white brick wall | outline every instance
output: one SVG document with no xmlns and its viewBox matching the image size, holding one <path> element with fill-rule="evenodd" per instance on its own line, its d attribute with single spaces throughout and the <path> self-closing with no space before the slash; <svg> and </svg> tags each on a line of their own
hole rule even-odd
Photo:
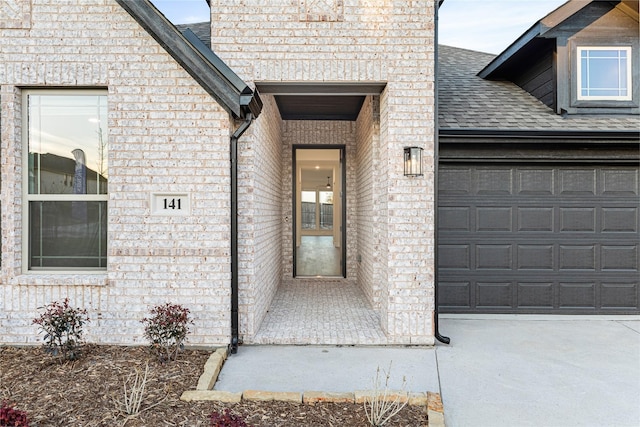
<svg viewBox="0 0 640 427">
<path fill-rule="evenodd" d="M 380 309 L 383 327 L 393 343 L 433 344 L 433 222 L 434 60 L 434 1 L 378 1 L 345 0 L 334 4 L 340 9 L 302 13 L 304 4 L 299 0 L 248 1 L 214 0 L 212 4 L 212 49 L 247 81 L 286 82 L 386 82 L 387 86 L 380 98 L 380 132 L 373 160 L 378 166 L 374 173 L 374 235 L 379 236 L 379 241 L 359 241 L 377 249 L 371 257 L 373 272 L 364 275 L 373 279 L 369 296 Z M 424 148 L 426 175 L 420 179 L 403 177 L 403 148 L 411 144 Z M 284 244 L 284 274 L 290 275 L 291 248 L 285 233 Z M 300 138 L 312 131 L 313 124 L 296 124 Z M 283 155 L 284 176 L 290 175 L 290 155 L 286 149 Z M 285 123 L 285 142 L 293 130 L 294 123 Z M 284 198 L 283 215 L 290 215 L 290 206 Z M 354 198 L 347 203 L 350 208 L 358 208 Z M 359 176 L 366 178 L 368 171 L 358 169 Z M 375 299 L 376 288 L 380 289 L 379 301 Z M 357 268 L 351 259 L 351 268 Z M 356 219 L 355 211 L 350 218 Z"/>
<path fill-rule="evenodd" d="M 139 322 L 153 305 L 168 302 L 183 304 L 191 310 L 195 323 L 188 343 L 202 345 L 228 344 L 230 332 L 229 180 L 229 116 L 114 0 L 42 0 L 31 4 L 30 29 L 0 28 L 0 74 L 2 117 L 2 281 L 0 291 L 0 343 L 35 343 L 41 340 L 30 320 L 37 315 L 37 308 L 68 296 L 74 305 L 88 308 L 92 321 L 86 328 L 89 341 L 108 343 L 142 343 L 142 326 Z M 83 274 L 63 275 L 21 274 L 21 223 L 22 201 L 20 87 L 108 88 L 109 142 L 108 272 L 96 275 Z M 190 193 L 192 214 L 184 217 L 151 216 L 149 202 L 152 192 Z"/>
<path fill-rule="evenodd" d="M 239 290 L 240 333 L 247 343 L 255 335 L 269 307 L 282 278 L 282 256 L 283 252 L 282 237 L 283 222 L 281 217 L 283 196 L 282 185 L 283 178 L 281 141 L 282 123 L 274 98 L 264 94 L 261 98 L 264 104 L 260 119 L 254 122 L 239 144 L 239 272 Z"/>
<path fill-rule="evenodd" d="M 2 266 L 0 298 L 0 342 L 37 342 L 39 338 L 30 323 L 38 306 L 69 295 L 73 304 L 89 308 L 93 321 L 87 329 L 92 342 L 141 343 L 141 319 L 152 305 L 169 301 L 188 305 L 197 321 L 189 342 L 202 345 L 225 344 L 229 341 L 230 307 L 229 138 L 233 125 L 228 116 L 170 56 L 112 0 L 41 0 L 29 3 L 22 16 L 0 19 L 0 97 L 2 184 Z M 263 95 L 264 111 L 239 142 L 240 333 L 250 339 L 256 333 L 280 281 L 292 277 L 291 217 L 291 144 L 345 144 L 347 148 L 347 276 L 359 283 L 379 313 L 390 343 L 433 344 L 433 137 L 434 133 L 433 52 L 434 0 L 402 1 L 342 0 L 335 10 L 303 9 L 301 0 L 212 0 L 212 49 L 247 82 L 386 82 L 386 88 L 378 98 L 367 100 L 358 122 L 281 121 L 272 97 Z M 22 275 L 21 87 L 107 87 L 109 108 L 109 270 L 104 275 Z M 152 192 L 190 193 L 193 212 L 187 217 L 158 217 L 150 214 L 149 197 Z M 425 148 L 425 178 L 403 177 L 402 149 L 409 144 Z M 0 0 L 1 6 L 18 0 Z"/>
<path fill-rule="evenodd" d="M 356 151 L 357 175 L 356 186 L 357 208 L 356 219 L 358 231 L 357 252 L 359 259 L 357 271 L 357 282 L 374 308 L 380 309 L 380 298 L 382 283 L 376 278 L 375 271 L 376 267 L 380 262 L 379 242 L 380 238 L 379 230 L 374 219 L 376 215 L 376 192 L 375 177 L 379 174 L 380 161 L 378 153 L 380 135 L 379 112 L 379 96 L 373 97 L 369 96 L 364 103 L 356 124 Z"/>
</svg>

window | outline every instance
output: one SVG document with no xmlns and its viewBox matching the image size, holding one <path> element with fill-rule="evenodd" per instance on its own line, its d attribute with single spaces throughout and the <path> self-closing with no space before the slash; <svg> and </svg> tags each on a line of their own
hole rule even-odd
<svg viewBox="0 0 640 427">
<path fill-rule="evenodd" d="M 34 91 L 25 91 L 25 116 L 23 121 L 26 125 L 23 167 L 25 200 L 24 222 L 26 229 L 23 234 L 24 264 L 28 270 L 46 270 L 105 269 L 107 245 L 108 137 L 107 120 L 107 97 L 104 91 Z"/>
<path fill-rule="evenodd" d="M 631 47 L 578 47 L 577 77 L 578 85 L 578 100 L 632 100 L 631 79 Z"/>
</svg>

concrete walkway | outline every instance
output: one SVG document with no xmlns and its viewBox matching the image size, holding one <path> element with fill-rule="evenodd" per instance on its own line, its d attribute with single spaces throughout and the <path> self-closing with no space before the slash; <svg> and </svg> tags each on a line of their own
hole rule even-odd
<svg viewBox="0 0 640 427">
<path fill-rule="evenodd" d="M 505 316 L 486 317 L 441 316 L 440 332 L 452 339 L 452 345 L 431 347 L 265 346 L 243 346 L 225 362 L 214 389 L 234 392 L 247 390 L 339 392 L 372 389 L 377 367 L 387 370 L 392 361 L 389 388 L 401 389 L 403 376 L 407 381 L 406 390 L 415 392 L 440 391 L 444 405 L 445 422 L 448 427 L 579 426 L 640 426 L 640 316 L 600 317 Z"/>
<path fill-rule="evenodd" d="M 390 376 L 388 385 L 389 389 L 399 390 L 403 389 L 403 377 L 406 381 L 404 389 L 410 392 L 439 392 L 435 352 L 433 348 L 379 347 L 296 346 L 241 346 L 236 354 L 228 357 L 218 377 L 214 390 L 237 392 L 245 390 L 258 390 L 303 392 L 307 391 L 348 392 L 373 389 L 378 366 L 381 370 L 380 377 L 384 380 L 383 371 L 388 372 Z M 380 385 L 384 388 L 384 381 Z"/>
</svg>

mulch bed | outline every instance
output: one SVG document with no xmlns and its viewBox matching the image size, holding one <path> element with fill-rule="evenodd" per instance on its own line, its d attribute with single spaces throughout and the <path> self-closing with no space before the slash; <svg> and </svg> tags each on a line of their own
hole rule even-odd
<svg viewBox="0 0 640 427">
<path fill-rule="evenodd" d="M 238 404 L 223 404 L 215 402 L 184 402 L 179 399 L 184 390 L 194 389 L 210 352 L 190 350 L 181 353 L 176 361 L 161 364 L 154 359 L 146 347 L 131 347 L 86 345 L 79 360 L 63 363 L 44 353 L 41 347 L 0 347 L 0 400 L 12 403 L 16 408 L 27 412 L 33 427 L 58 426 L 72 427 L 79 426 L 106 426 L 151 427 L 170 426 L 209 427 L 209 415 L 214 411 L 222 412 L 226 408 L 230 408 L 232 413 L 241 416 L 250 426 L 335 426 L 364 427 L 369 425 L 362 405 L 329 403 L 311 405 L 280 402 L 242 402 Z M 129 416 L 120 409 L 124 396 L 124 384 L 136 370 L 143 372 L 148 362 L 149 374 L 139 415 Z M 428 426 L 426 409 L 415 406 L 407 406 L 385 426 Z"/>
</svg>

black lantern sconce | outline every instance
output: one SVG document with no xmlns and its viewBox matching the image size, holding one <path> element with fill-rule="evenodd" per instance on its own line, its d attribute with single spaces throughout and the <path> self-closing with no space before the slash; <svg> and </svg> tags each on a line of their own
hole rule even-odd
<svg viewBox="0 0 640 427">
<path fill-rule="evenodd" d="M 419 147 L 404 147 L 404 176 L 412 177 L 416 177 L 423 176 L 422 165 L 422 155 L 423 149 Z"/>
</svg>

